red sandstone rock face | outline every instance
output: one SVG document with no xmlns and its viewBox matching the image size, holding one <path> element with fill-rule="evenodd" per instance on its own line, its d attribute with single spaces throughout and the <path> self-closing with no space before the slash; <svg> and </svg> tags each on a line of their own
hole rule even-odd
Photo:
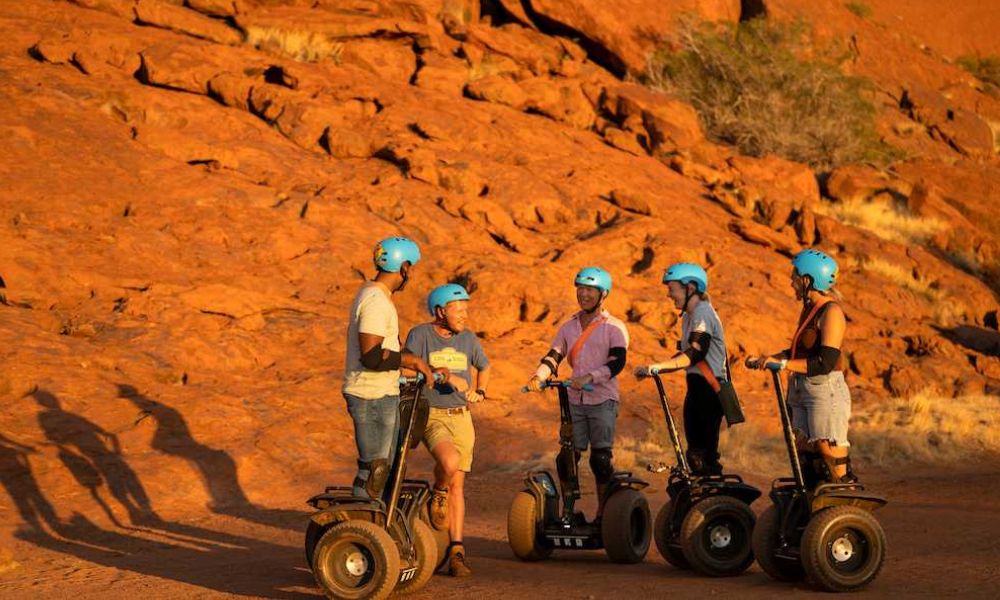
<svg viewBox="0 0 1000 600">
<path fill-rule="evenodd" d="M 4 435 L 36 452 L 30 459 L 40 486 L 86 510 L 99 511 L 65 455 L 113 434 L 159 510 L 192 511 L 204 506 L 296 501 L 324 483 L 345 478 L 353 459 L 350 426 L 339 393 L 348 302 L 370 270 L 370 248 L 380 238 L 401 233 L 417 239 L 425 253 L 412 285 L 396 298 L 404 330 L 426 319 L 422 296 L 440 282 L 459 281 L 471 290 L 473 326 L 494 362 L 494 401 L 476 409 L 480 427 L 496 442 L 479 450 L 477 464 L 488 467 L 548 448 L 554 408 L 515 393 L 561 322 L 575 311 L 571 277 L 583 265 L 600 264 L 616 276 L 608 308 L 630 323 L 632 365 L 668 355 L 677 336 L 676 314 L 666 303 L 659 276 L 672 261 L 705 263 L 733 357 L 785 347 L 798 311 L 788 285 L 788 256 L 814 242 L 837 257 L 842 266 L 852 386 L 860 402 L 934 386 L 943 395 L 998 387 L 994 296 L 980 278 L 997 257 L 1000 168 L 982 129 L 1000 115 L 996 100 L 969 86 L 969 76 L 835 5 L 767 3 L 777 17 L 799 11 L 827 35 L 857 35 L 860 55 L 850 67 L 877 80 L 886 137 L 911 153 L 887 171 L 856 165 L 833 172 L 821 187 L 807 167 L 774 157 L 750 158 L 707 140 L 690 105 L 616 78 L 610 54 L 633 72 L 641 70 L 651 34 L 669 33 L 672 22 L 659 3 L 504 2 L 506 20 L 472 2 L 306 2 L 77 0 L 73 3 L 27 0 L 0 7 L 4 159 L 0 164 L 0 336 L 0 421 Z M 881 202 L 886 189 L 911 213 L 948 224 L 924 245 L 889 240 L 817 212 L 822 202 Z M 770 397 L 753 374 L 739 379 L 752 418 L 770 418 Z M 626 377 L 623 395 L 636 407 L 652 401 L 649 390 Z M 739 5 L 696 3 L 706 17 L 733 20 Z M 77 438 L 54 440 L 43 423 L 76 427 Z M 902 280 L 871 267 L 873 257 L 898 268 Z M 572 41 L 553 21 L 585 35 Z M 12 527 L 19 519 L 9 510 L 0 519 Z"/>
</svg>

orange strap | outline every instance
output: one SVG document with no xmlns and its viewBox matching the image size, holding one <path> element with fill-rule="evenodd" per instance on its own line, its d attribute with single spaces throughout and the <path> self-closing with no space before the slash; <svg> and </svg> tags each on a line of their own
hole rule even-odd
<svg viewBox="0 0 1000 600">
<path fill-rule="evenodd" d="M 601 323 L 602 324 L 607 320 L 602 316 L 594 319 L 582 332 L 580 336 L 574 344 L 567 357 L 568 363 L 573 368 L 576 357 L 582 349 L 586 341 Z"/>
<path fill-rule="evenodd" d="M 828 299 L 826 302 L 814 304 L 814 306 L 808 314 L 805 320 L 803 320 L 795 332 L 792 339 L 790 359 L 796 359 L 796 350 L 797 342 L 801 334 L 809 323 L 810 323 L 820 309 L 833 301 Z"/>
<path fill-rule="evenodd" d="M 703 360 L 695 365 L 700 371 L 716 394 L 720 393 L 721 385 L 712 371 L 707 364 L 707 361 Z"/>
</svg>

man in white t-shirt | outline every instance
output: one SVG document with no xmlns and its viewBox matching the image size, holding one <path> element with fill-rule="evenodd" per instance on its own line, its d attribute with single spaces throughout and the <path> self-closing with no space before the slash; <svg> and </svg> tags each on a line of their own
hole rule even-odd
<svg viewBox="0 0 1000 600">
<path fill-rule="evenodd" d="M 394 237 L 382 241 L 375 247 L 373 259 L 377 272 L 374 278 L 363 285 L 354 298 L 349 315 L 344 383 L 342 389 L 354 425 L 358 456 L 358 472 L 353 484 L 355 496 L 380 497 L 387 478 L 398 435 L 400 366 L 421 372 L 430 382 L 434 373 L 422 358 L 400 349 L 398 317 L 391 296 L 404 288 L 420 255 L 418 246 L 408 238 Z"/>
</svg>

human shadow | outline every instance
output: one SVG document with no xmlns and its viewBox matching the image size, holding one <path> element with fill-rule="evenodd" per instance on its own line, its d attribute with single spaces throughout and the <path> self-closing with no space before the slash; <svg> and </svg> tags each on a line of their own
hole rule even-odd
<svg viewBox="0 0 1000 600">
<path fill-rule="evenodd" d="M 21 444 L 0 433 L 0 483 L 11 498 L 24 523 L 35 531 L 44 532 L 46 526 L 57 531 L 61 523 L 52 505 L 45 496 L 34 478 L 28 456 L 37 452 L 33 447 Z"/>
<path fill-rule="evenodd" d="M 154 523 L 160 520 L 154 511 L 148 496 L 136 474 L 123 458 L 117 436 L 83 417 L 63 409 L 58 398 L 48 391 L 36 388 L 29 393 L 42 409 L 38 414 L 38 422 L 47 439 L 57 447 L 59 458 L 81 486 L 85 487 L 113 523 L 122 526 L 111 508 L 98 492 L 101 482 L 106 483 L 113 497 L 127 512 L 132 524 Z"/>
<path fill-rule="evenodd" d="M 279 527 L 295 531 L 301 530 L 308 515 L 305 511 L 265 508 L 254 504 L 248 499 L 239 482 L 236 463 L 229 454 L 224 451 L 204 445 L 195 439 L 182 414 L 176 409 L 143 395 L 132 385 L 118 383 L 117 388 L 119 398 L 126 399 L 155 420 L 156 426 L 151 445 L 160 452 L 186 460 L 197 472 L 203 485 L 211 498 L 209 508 L 214 513 L 226 515 L 274 527 Z"/>
<path fill-rule="evenodd" d="M 235 544 L 204 546 L 193 544 L 171 543 L 134 534 L 103 529 L 77 512 L 60 527 L 58 537 L 37 529 L 26 529 L 15 533 L 15 537 L 40 547 L 106 567 L 188 584 L 229 594 L 287 600 L 316 597 L 318 593 L 297 592 L 287 588 L 314 588 L 315 584 L 306 570 L 295 568 L 302 562 L 301 549 L 254 539 L 228 536 Z M 220 533 L 195 526 L 185 526 L 188 532 L 206 539 L 217 538 Z"/>
<path fill-rule="evenodd" d="M 230 594 L 286 599 L 311 597 L 315 595 L 290 591 L 284 588 L 311 588 L 315 585 L 303 565 L 301 546 L 284 545 L 189 524 L 166 521 L 156 514 L 138 477 L 125 460 L 115 435 L 82 416 L 66 411 L 57 397 L 50 392 L 37 388 L 28 394 L 40 405 L 38 421 L 50 444 L 56 448 L 60 459 L 80 485 L 88 489 L 116 528 L 105 530 L 75 510 L 68 520 L 61 519 L 33 476 L 29 456 L 37 450 L 0 434 L 0 482 L 13 500 L 24 523 L 14 534 L 17 538 L 46 549 L 104 566 L 194 585 Z M 114 498 L 129 514 L 131 524 L 121 524 L 101 495 L 105 483 Z"/>
</svg>

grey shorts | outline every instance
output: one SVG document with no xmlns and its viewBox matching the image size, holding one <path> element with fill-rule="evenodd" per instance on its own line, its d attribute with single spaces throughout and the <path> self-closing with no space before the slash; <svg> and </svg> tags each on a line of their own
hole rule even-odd
<svg viewBox="0 0 1000 600">
<path fill-rule="evenodd" d="M 791 412 L 793 428 L 805 434 L 809 442 L 820 440 L 827 440 L 834 446 L 849 447 L 848 429 L 851 412 L 851 397 L 842 371 L 835 371 L 826 375 L 808 376 L 800 374 L 792 374 L 789 380 L 788 402 Z"/>
<path fill-rule="evenodd" d="M 569 404 L 570 414 L 572 418 L 574 445 L 577 450 L 586 451 L 589 445 L 595 448 L 612 448 L 614 440 L 615 428 L 619 407 L 619 402 L 614 400 L 609 400 L 596 405 L 583 405 Z"/>
</svg>

